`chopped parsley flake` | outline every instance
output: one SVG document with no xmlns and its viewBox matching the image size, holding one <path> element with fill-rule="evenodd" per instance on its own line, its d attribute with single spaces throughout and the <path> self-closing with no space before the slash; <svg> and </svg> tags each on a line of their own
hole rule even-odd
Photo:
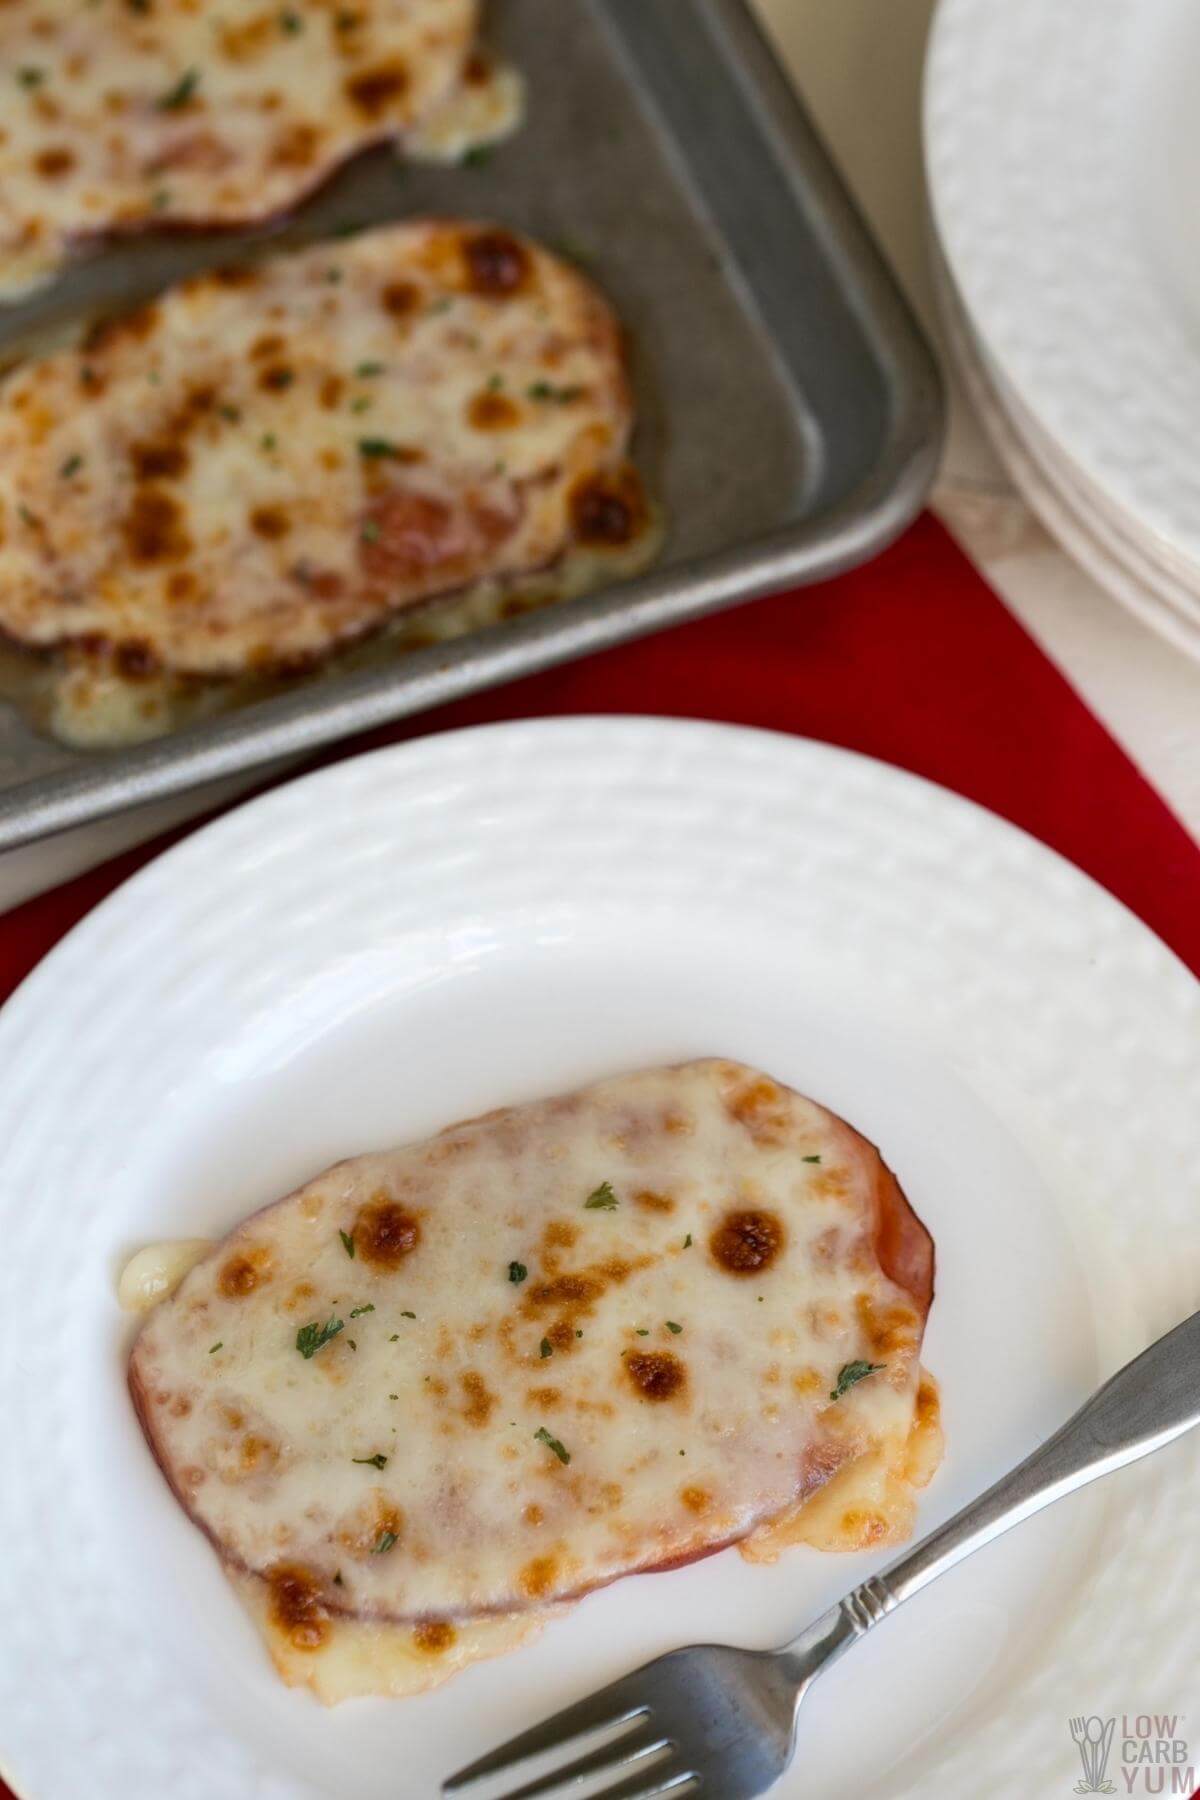
<svg viewBox="0 0 1200 1800">
<path fill-rule="evenodd" d="M 165 211 L 171 205 L 171 195 L 169 190 L 165 188 L 160 188 L 155 190 L 151 197 L 151 206 L 154 211 Z"/>
<path fill-rule="evenodd" d="M 400 1334 L 396 1333 L 391 1335 L 389 1342 L 395 1342 L 399 1340 L 399 1335 Z"/>
<path fill-rule="evenodd" d="M 280 14 L 280 24 L 283 31 L 290 35 L 295 35 L 303 31 L 303 19 L 294 9 L 286 8 Z"/>
<path fill-rule="evenodd" d="M 552 1435 L 545 1427 L 541 1427 L 533 1434 L 536 1440 L 542 1442 L 558 1459 L 562 1464 L 567 1465 L 571 1460 L 570 1454 L 559 1440 Z"/>
<path fill-rule="evenodd" d="M 19 517 L 22 523 L 31 528 L 36 527 L 38 522 L 35 516 L 28 507 L 23 503 L 19 503 L 17 509 Z"/>
<path fill-rule="evenodd" d="M 801 1160 L 806 1163 L 817 1164 L 821 1163 L 821 1156 L 818 1154 L 804 1156 Z"/>
<path fill-rule="evenodd" d="M 650 1335 L 648 1328 L 637 1328 L 636 1335 L 644 1337 Z"/>
<path fill-rule="evenodd" d="M 837 1401 L 853 1386 L 877 1372 L 881 1372 L 887 1365 L 875 1365 L 859 1359 L 846 1364 L 840 1370 L 835 1388 L 830 1391 L 830 1400 Z"/>
<path fill-rule="evenodd" d="M 82 468 L 84 460 L 83 455 L 75 454 L 68 457 L 61 465 L 59 471 L 60 478 L 68 479 L 74 475 Z"/>
<path fill-rule="evenodd" d="M 511 1284 L 520 1284 L 526 1280 L 528 1273 L 527 1267 L 518 1261 L 512 1261 L 508 1266 L 508 1278 Z"/>
<path fill-rule="evenodd" d="M 347 1342 L 351 1350 L 355 1352 L 357 1351 L 357 1344 L 355 1340 L 348 1337 Z"/>
<path fill-rule="evenodd" d="M 275 433 L 267 433 L 262 436 L 261 442 L 262 448 L 268 451 L 274 451 L 277 446 L 277 439 Z"/>
<path fill-rule="evenodd" d="M 685 1249 L 693 1246 L 693 1238 L 691 1233 L 688 1233 L 685 1238 L 683 1246 Z"/>
<path fill-rule="evenodd" d="M 371 1466 L 379 1470 L 383 1470 L 387 1466 L 388 1456 L 382 1453 L 377 1453 L 369 1457 L 351 1459 L 352 1463 L 367 1466 Z"/>
<path fill-rule="evenodd" d="M 380 536 L 381 528 L 378 520 L 368 518 L 362 525 L 360 534 L 363 541 L 374 542 L 378 540 Z"/>
<path fill-rule="evenodd" d="M 385 1529 L 380 1534 L 371 1551 L 372 1556 L 383 1554 L 392 1549 L 398 1540 L 396 1533 Z"/>
<path fill-rule="evenodd" d="M 585 1202 L 585 1209 L 598 1210 L 615 1210 L 619 1203 L 610 1182 L 606 1180 L 590 1193 Z"/>
<path fill-rule="evenodd" d="M 388 1399 L 393 1401 L 398 1400 L 399 1396 L 395 1393 L 390 1393 Z"/>
<path fill-rule="evenodd" d="M 491 160 L 492 154 L 491 147 L 484 145 L 475 145 L 468 149 L 461 159 L 461 167 L 476 168 L 484 166 Z"/>
<path fill-rule="evenodd" d="M 547 1338 L 542 1338 L 540 1345 L 540 1357 L 543 1359 L 547 1358 L 553 1354 L 553 1346 Z"/>
<path fill-rule="evenodd" d="M 358 395 L 351 402 L 350 410 L 356 414 L 360 414 L 371 408 L 371 400 L 369 396 L 363 395 Z"/>
<path fill-rule="evenodd" d="M 17 78 L 20 85 L 28 89 L 34 88 L 42 84 L 46 79 L 45 70 L 32 66 L 23 66 L 17 70 Z"/>
<path fill-rule="evenodd" d="M 339 1230 L 339 1235 L 346 1253 L 349 1258 L 354 1259 L 355 1255 L 355 1247 L 353 1233 L 348 1233 L 343 1230 Z"/>
<path fill-rule="evenodd" d="M 504 376 L 499 373 L 493 373 L 489 378 L 487 384 L 487 391 L 492 392 L 498 392 L 504 385 Z"/>
<path fill-rule="evenodd" d="M 530 386 L 527 390 L 528 398 L 536 401 L 555 402 L 561 404 L 568 404 L 581 397 L 585 390 L 579 385 L 559 386 L 543 380 Z"/>
<path fill-rule="evenodd" d="M 316 1352 L 344 1329 L 344 1320 L 332 1317 L 323 1327 L 313 1321 L 300 1328 L 296 1337 L 296 1348 L 306 1360 L 311 1359 Z"/>
<path fill-rule="evenodd" d="M 201 71 L 194 66 L 185 71 L 172 88 L 158 100 L 158 110 L 167 111 L 178 110 L 186 106 L 193 96 L 201 78 Z"/>
<path fill-rule="evenodd" d="M 387 367 L 383 362 L 375 361 L 365 361 L 358 364 L 355 370 L 355 375 L 359 378 L 365 379 L 379 376 L 385 373 Z"/>
<path fill-rule="evenodd" d="M 669 1320 L 665 1322 L 667 1330 L 676 1335 L 681 1333 L 683 1329 L 682 1325 Z"/>
<path fill-rule="evenodd" d="M 373 1303 L 369 1303 L 351 1310 L 349 1315 L 352 1319 L 374 1311 L 375 1307 Z"/>
<path fill-rule="evenodd" d="M 390 458 L 396 456 L 396 447 L 392 441 L 382 438 L 369 437 L 359 439 L 357 446 L 360 456 L 366 459 L 377 459 Z"/>
<path fill-rule="evenodd" d="M 416 1316 L 415 1312 L 409 1311 L 402 1311 L 400 1315 L 401 1317 L 415 1320 Z"/>
<path fill-rule="evenodd" d="M 340 1570 L 334 1574 L 333 1581 L 334 1585 L 343 1586 L 344 1584 Z"/>
<path fill-rule="evenodd" d="M 213 1355 L 223 1347 L 223 1340 L 214 1344 L 210 1349 L 208 1354 Z"/>
<path fill-rule="evenodd" d="M 240 408 L 233 404 L 225 403 L 218 407 L 218 411 L 221 417 L 232 423 L 240 422 L 242 415 Z"/>
</svg>

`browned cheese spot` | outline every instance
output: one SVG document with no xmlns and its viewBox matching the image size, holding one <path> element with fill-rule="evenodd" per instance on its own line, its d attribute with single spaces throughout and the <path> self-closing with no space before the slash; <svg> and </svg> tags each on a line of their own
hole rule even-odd
<svg viewBox="0 0 1200 1800">
<path fill-rule="evenodd" d="M 164 478 L 171 479 L 180 477 L 186 472 L 189 465 L 188 453 L 182 445 L 172 440 L 156 440 L 135 443 L 130 446 L 130 457 L 137 480 L 148 481 Z"/>
<path fill-rule="evenodd" d="M 546 1224 L 543 1236 L 543 1255 L 549 1268 L 551 1252 L 558 1249 L 567 1249 L 573 1247 L 579 1240 L 579 1228 L 571 1222 L 564 1220 L 551 1220 Z"/>
<path fill-rule="evenodd" d="M 420 288 L 412 282 L 392 282 L 383 288 L 381 298 L 383 308 L 394 317 L 406 317 L 416 310 L 421 302 L 422 296 Z"/>
<path fill-rule="evenodd" d="M 881 1360 L 899 1353 L 915 1351 L 920 1341 L 920 1320 L 913 1308 L 901 1303 L 878 1306 L 869 1294 L 861 1293 L 856 1298 L 856 1312 L 869 1348 L 873 1355 Z"/>
<path fill-rule="evenodd" d="M 551 1555 L 544 1555 L 532 1559 L 519 1570 L 518 1583 L 520 1591 L 530 1599 L 544 1598 L 554 1587 L 558 1574 L 558 1559 Z"/>
<path fill-rule="evenodd" d="M 271 1253 L 264 1245 L 244 1251 L 237 1252 L 226 1261 L 218 1276 L 218 1289 L 223 1296 L 230 1298 L 241 1298 L 247 1296 L 269 1279 L 271 1274 Z"/>
<path fill-rule="evenodd" d="M 159 320 L 159 309 L 155 304 L 149 304 L 135 309 L 121 316 L 99 321 L 90 328 L 83 339 L 82 346 L 84 354 L 92 354 L 107 350 L 124 340 L 136 342 L 145 340 L 154 330 Z"/>
<path fill-rule="evenodd" d="M 160 665 L 159 660 L 151 646 L 139 640 L 130 640 L 117 645 L 114 655 L 114 662 L 119 673 L 129 680 L 136 681 L 149 679 L 159 671 Z"/>
<path fill-rule="evenodd" d="M 376 1553 L 381 1538 L 387 1533 L 398 1542 L 403 1537 L 405 1522 L 401 1509 L 377 1490 L 364 1505 L 341 1520 L 336 1534 L 337 1540 L 343 1549 L 357 1560 L 368 1562 Z"/>
<path fill-rule="evenodd" d="M 324 1603 L 318 1578 L 310 1571 L 299 1565 L 279 1563 L 266 1576 L 271 1596 L 271 1615 L 274 1622 L 287 1636 L 293 1648 L 302 1651 L 316 1651 L 327 1640 L 330 1627 L 329 1615 Z"/>
<path fill-rule="evenodd" d="M 344 394 L 345 388 L 345 382 L 342 377 L 334 373 L 329 373 L 322 381 L 319 392 L 320 403 L 325 409 L 332 409 L 338 406 Z"/>
<path fill-rule="evenodd" d="M 685 1508 L 698 1516 L 703 1516 L 711 1509 L 713 1497 L 709 1491 L 697 1485 L 684 1486 L 680 1493 L 680 1499 Z"/>
<path fill-rule="evenodd" d="M 395 1269 L 417 1248 L 420 1238 L 419 1220 L 403 1206 L 381 1192 L 358 1210 L 352 1232 L 358 1256 L 366 1263 L 385 1268 Z"/>
<path fill-rule="evenodd" d="M 456 1642 L 457 1634 L 455 1628 L 448 1620 L 423 1620 L 414 1627 L 412 1635 L 414 1646 L 423 1653 L 433 1656 L 445 1654 Z"/>
<path fill-rule="evenodd" d="M 680 1360 L 671 1351 L 635 1351 L 621 1359 L 632 1383 L 642 1398 L 656 1403 L 669 1400 L 677 1396 L 686 1384 L 686 1371 Z"/>
<path fill-rule="evenodd" d="M 759 1210 L 746 1210 L 727 1213 L 710 1238 L 710 1250 L 714 1260 L 727 1272 L 740 1278 L 759 1274 L 777 1259 L 786 1241 L 784 1227 L 777 1215 Z"/>
<path fill-rule="evenodd" d="M 251 346 L 249 353 L 250 359 L 256 362 L 274 361 L 286 347 L 286 338 L 279 332 L 269 332 L 259 336 Z"/>
<path fill-rule="evenodd" d="M 509 232 L 497 229 L 466 235 L 462 241 L 468 287 L 476 294 L 496 298 L 508 298 L 527 285 L 532 273 L 532 260 L 526 247 Z"/>
<path fill-rule="evenodd" d="M 270 540 L 277 540 L 287 535 L 291 527 L 289 518 L 284 508 L 273 505 L 259 505 L 250 514 L 251 529 L 260 537 Z"/>
<path fill-rule="evenodd" d="M 531 1387 L 526 1393 L 526 1401 L 528 1405 L 535 1408 L 540 1407 L 551 1408 L 558 1404 L 562 1398 L 561 1390 L 553 1385 Z"/>
<path fill-rule="evenodd" d="M 483 1377 L 476 1371 L 468 1370 L 459 1376 L 465 1399 L 464 1415 L 468 1422 L 477 1427 L 485 1427 L 496 1405 L 496 1398 L 489 1390 Z"/>
<path fill-rule="evenodd" d="M 619 468 L 582 477 L 571 491 L 569 503 L 574 536 L 579 543 L 598 548 L 617 548 L 633 542 L 645 528 L 648 512 L 644 491 L 636 470 L 628 463 Z"/>
<path fill-rule="evenodd" d="M 250 287 L 258 284 L 261 279 L 259 272 L 250 266 L 225 265 L 214 270 L 209 279 L 224 287 L 232 289 Z"/>
<path fill-rule="evenodd" d="M 724 1102 L 729 1115 L 743 1126 L 757 1142 L 778 1146 L 787 1142 L 792 1130 L 788 1097 L 785 1091 L 768 1078 L 754 1078 L 737 1086 L 725 1096 Z"/>
<path fill-rule="evenodd" d="M 675 1209 L 675 1200 L 670 1196 L 648 1190 L 642 1190 L 634 1195 L 634 1204 L 645 1210 L 660 1213 L 672 1213 Z"/>
<path fill-rule="evenodd" d="M 544 1511 L 538 1504 L 531 1502 L 524 1507 L 522 1516 L 525 1523 L 532 1527 L 537 1527 L 544 1522 Z"/>
<path fill-rule="evenodd" d="M 361 71 L 346 79 L 344 87 L 349 100 L 370 119 L 377 119 L 384 115 L 408 91 L 409 75 L 405 66 L 398 58 L 388 62 Z"/>
<path fill-rule="evenodd" d="M 310 166 L 316 158 L 322 139 L 322 132 L 310 122 L 296 122 L 285 127 L 279 134 L 272 148 L 271 160 L 278 167 L 303 168 Z"/>
<path fill-rule="evenodd" d="M 183 559 L 193 550 L 193 542 L 185 527 L 182 509 L 172 496 L 155 487 L 145 487 L 135 492 L 128 512 L 122 522 L 122 530 L 129 556 L 135 564 L 144 565 Z"/>
<path fill-rule="evenodd" d="M 295 371 L 289 365 L 277 363 L 265 368 L 259 376 L 258 385 L 261 390 L 271 393 L 277 393 L 285 391 L 291 387 L 295 380 Z"/>
<path fill-rule="evenodd" d="M 64 147 L 50 147 L 40 151 L 35 160 L 35 167 L 39 175 L 46 179 L 58 179 L 70 172 L 76 165 L 76 155 L 71 149 Z"/>
<path fill-rule="evenodd" d="M 519 423 L 521 415 L 519 409 L 511 399 L 502 393 L 485 390 L 476 395 L 469 404 L 468 419 L 473 428 L 482 431 L 500 431 L 509 429 Z"/>
</svg>

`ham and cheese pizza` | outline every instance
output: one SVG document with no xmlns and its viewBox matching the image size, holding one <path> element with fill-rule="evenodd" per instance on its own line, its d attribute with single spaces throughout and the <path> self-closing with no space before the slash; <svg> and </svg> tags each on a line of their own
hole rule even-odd
<svg viewBox="0 0 1200 1800">
<path fill-rule="evenodd" d="M 424 219 L 187 282 L 132 314 L 98 325 L 79 345 L 22 366 L 0 383 L 0 634 L 35 651 L 56 654 L 75 708 L 61 707 L 57 734 L 81 743 L 147 735 L 169 723 L 163 687 L 292 675 L 423 603 L 490 581 L 501 586 L 559 564 L 570 551 L 627 559 L 652 548 L 651 514 L 626 456 L 634 418 L 622 331 L 607 302 L 581 271 L 524 238 L 494 225 Z M 133 696 L 116 729 L 88 720 L 88 693 L 118 679 Z"/>
<path fill-rule="evenodd" d="M 219 7 L 179 0 L 7 0 L 0 7 L 0 78 L 6 90 L 0 114 L 0 293 L 11 295 L 51 275 L 74 247 L 109 234 L 156 227 L 213 227 L 254 223 L 291 208 L 341 162 L 376 141 L 396 137 L 430 154 L 461 155 L 474 133 L 501 136 L 519 114 L 519 88 L 510 74 L 495 72 L 476 48 L 479 0 L 303 0 L 277 5 L 254 0 L 223 0 Z"/>
<path fill-rule="evenodd" d="M 830 1112 L 750 1068 L 715 1059 L 613 1079 L 575 1094 L 487 1115 L 405 1149 L 344 1162 L 247 1221 L 209 1253 L 185 1246 L 175 1267 L 193 1266 L 144 1324 L 130 1357 L 130 1388 L 150 1446 L 181 1504 L 210 1538 L 263 1629 L 282 1673 L 332 1700 L 352 1691 L 406 1691 L 520 1639 L 551 1610 L 625 1575 L 676 1566 L 735 1543 L 760 1560 L 797 1541 L 850 1549 L 897 1540 L 911 1531 L 915 1490 L 940 1457 L 936 1394 L 918 1359 L 933 1287 L 933 1244 L 875 1149 Z"/>
</svg>

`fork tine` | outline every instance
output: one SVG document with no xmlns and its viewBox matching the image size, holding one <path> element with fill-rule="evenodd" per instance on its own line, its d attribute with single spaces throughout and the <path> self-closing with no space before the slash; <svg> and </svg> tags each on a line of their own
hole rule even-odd
<svg viewBox="0 0 1200 1800">
<path fill-rule="evenodd" d="M 558 1768 L 516 1789 L 506 1791 L 501 1800 L 532 1800 L 557 1788 L 595 1774 L 607 1773 L 614 1777 L 630 1771 L 634 1765 L 657 1752 L 672 1746 L 662 1734 L 635 1730 L 608 1742 L 598 1749 Z M 641 1770 L 642 1780 L 654 1779 L 648 1771 Z"/>
<path fill-rule="evenodd" d="M 633 1720 L 649 1712 L 648 1706 L 637 1697 L 629 1677 L 625 1677 L 563 1709 L 540 1724 L 512 1738 L 488 1754 L 450 1776 L 442 1784 L 442 1794 L 450 1795 L 483 1777 L 505 1772 L 515 1764 L 556 1748 L 566 1748 L 570 1740 L 585 1733 Z"/>
<path fill-rule="evenodd" d="M 595 1800 L 667 1800 L 671 1796 L 685 1796 L 699 1791 L 700 1783 L 694 1772 L 686 1769 L 680 1770 L 672 1763 L 664 1769 L 647 1771 L 616 1787 L 602 1789 L 595 1795 Z"/>
</svg>

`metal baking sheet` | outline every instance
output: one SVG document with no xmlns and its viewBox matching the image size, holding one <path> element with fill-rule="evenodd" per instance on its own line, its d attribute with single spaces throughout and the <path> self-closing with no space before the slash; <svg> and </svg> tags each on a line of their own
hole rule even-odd
<svg viewBox="0 0 1200 1800">
<path fill-rule="evenodd" d="M 34 733 L 11 708 L 0 709 L 0 850 L 278 760 L 447 700 L 785 586 L 820 579 L 870 557 L 905 525 L 921 504 L 936 465 L 942 422 L 941 383 L 927 346 L 786 78 L 742 0 L 492 0 L 488 39 L 522 68 L 530 86 L 525 128 L 480 165 L 441 168 L 401 163 L 389 150 L 362 157 L 283 229 L 146 242 L 103 253 L 0 321 L 0 351 L 81 312 L 125 305 L 210 264 L 424 211 L 499 218 L 579 257 L 611 296 L 631 331 L 641 420 L 635 455 L 664 506 L 669 528 L 662 556 L 647 575 L 352 674 L 316 682 L 138 747 L 114 752 L 72 752 Z"/>
</svg>

